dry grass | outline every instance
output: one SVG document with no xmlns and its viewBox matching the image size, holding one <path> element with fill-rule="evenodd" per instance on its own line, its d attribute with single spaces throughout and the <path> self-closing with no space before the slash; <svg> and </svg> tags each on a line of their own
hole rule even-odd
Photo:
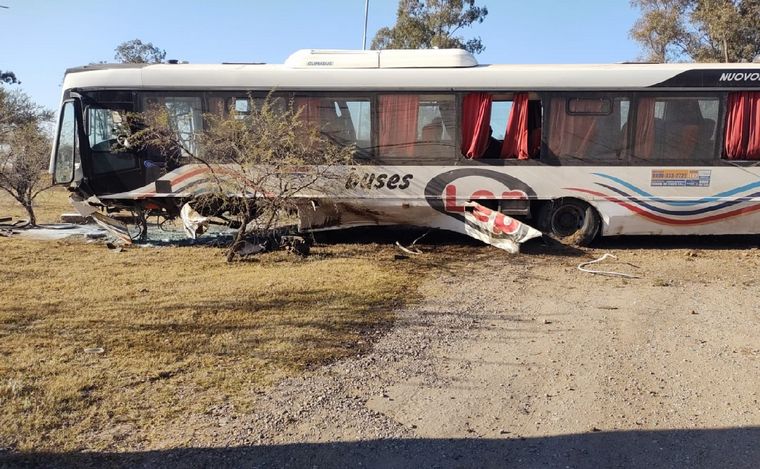
<svg viewBox="0 0 760 469">
<path fill-rule="evenodd" d="M 227 265 L 219 248 L 133 248 L 121 253 L 111 253 L 101 245 L 70 241 L 40 242 L 0 237 L 0 446 L 23 450 L 112 449 L 146 447 L 159 440 L 164 428 L 221 403 L 231 403 L 240 411 L 251 405 L 253 393 L 273 381 L 367 347 L 366 332 L 388 324 L 397 303 L 413 294 L 415 271 L 392 262 L 390 254 L 373 245 L 319 248 L 312 257 L 300 261 L 279 252 L 263 256 L 256 262 Z M 104 353 L 84 353 L 90 347 L 103 347 Z"/>
<path fill-rule="evenodd" d="M 56 186 L 38 195 L 34 202 L 35 213 L 37 216 L 38 223 L 55 223 L 60 222 L 60 214 L 65 213 L 76 212 L 68 201 L 69 193 L 64 187 Z M 0 217 L 7 216 L 12 216 L 16 219 L 26 219 L 26 213 L 23 207 L 10 196 L 7 192 L 0 190 Z"/>
</svg>

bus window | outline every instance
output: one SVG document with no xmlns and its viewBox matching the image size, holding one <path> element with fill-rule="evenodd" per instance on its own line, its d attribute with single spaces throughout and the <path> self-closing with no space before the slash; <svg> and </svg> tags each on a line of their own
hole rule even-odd
<svg viewBox="0 0 760 469">
<path fill-rule="evenodd" d="M 490 126 L 492 130 L 492 136 L 493 138 L 503 142 L 504 138 L 505 138 L 508 118 L 511 112 L 513 102 L 510 100 L 493 100 L 491 107 L 491 113 Z"/>
<path fill-rule="evenodd" d="M 87 128 L 89 144 L 92 151 L 92 169 L 95 174 L 103 174 L 112 172 L 138 168 L 138 161 L 130 153 L 113 151 L 117 141 L 117 131 L 122 122 L 123 111 L 119 110 L 88 106 L 86 111 L 87 121 Z"/>
<path fill-rule="evenodd" d="M 710 161 L 715 158 L 716 130 L 721 103 L 717 97 L 678 97 L 642 96 L 637 99 L 636 126 L 634 130 L 634 143 L 631 153 L 635 161 L 647 163 L 662 161 Z"/>
<path fill-rule="evenodd" d="M 236 98 L 234 101 L 234 109 L 236 114 L 242 116 L 247 115 L 251 113 L 251 104 L 249 98 Z"/>
<path fill-rule="evenodd" d="M 760 160 L 760 113 L 756 110 L 760 109 L 760 92 L 731 92 L 728 96 L 725 131 L 723 158 L 731 160 Z"/>
<path fill-rule="evenodd" d="M 354 128 L 353 132 L 355 136 L 355 141 L 358 148 L 366 149 L 371 147 L 371 117 L 370 101 L 345 101 L 345 109 L 340 110 L 342 115 L 346 110 Z"/>
<path fill-rule="evenodd" d="M 432 95 L 388 94 L 379 96 L 379 156 L 381 160 L 410 164 L 427 161 L 454 161 L 454 128 L 455 98 L 450 95 Z"/>
<path fill-rule="evenodd" d="M 182 151 L 183 155 L 194 154 L 198 151 L 196 140 L 196 136 L 203 128 L 201 97 L 197 96 L 148 96 L 143 97 L 143 109 L 148 110 L 158 107 L 164 107 L 168 113 L 169 125 L 177 134 L 182 146 Z"/>
<path fill-rule="evenodd" d="M 116 128 L 117 124 L 121 123 L 121 117 L 118 112 L 107 109 L 88 107 L 87 112 L 88 138 L 91 150 L 96 151 L 110 151 L 112 145 L 116 140 Z"/>
<path fill-rule="evenodd" d="M 56 145 L 54 175 L 55 183 L 61 183 L 66 184 L 72 181 L 74 177 L 74 166 L 76 155 L 78 152 L 78 139 L 74 103 L 68 100 L 64 105 L 61 116 Z"/>
<path fill-rule="evenodd" d="M 611 161 L 623 159 L 624 155 L 626 125 L 629 119 L 630 107 L 630 98 L 620 96 L 578 95 L 556 95 L 551 97 L 547 129 L 548 135 L 548 151 L 551 156 L 570 160 Z"/>
<path fill-rule="evenodd" d="M 300 113 L 302 119 L 319 129 L 320 133 L 338 145 L 347 146 L 355 146 L 358 157 L 369 157 L 371 149 L 371 104 L 369 98 L 339 97 L 295 97 L 294 106 Z"/>
<path fill-rule="evenodd" d="M 475 159 L 525 159 L 538 157 L 540 150 L 542 109 L 540 100 L 531 98 L 531 93 L 521 92 L 494 96 L 487 93 L 470 93 L 463 99 L 462 124 L 462 153 L 465 157 Z"/>
</svg>

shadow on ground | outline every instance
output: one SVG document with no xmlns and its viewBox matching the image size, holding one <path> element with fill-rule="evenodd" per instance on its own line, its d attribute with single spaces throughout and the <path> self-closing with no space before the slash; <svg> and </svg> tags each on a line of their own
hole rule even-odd
<svg viewBox="0 0 760 469">
<path fill-rule="evenodd" d="M 373 243 L 384 244 L 392 244 L 397 241 L 406 246 L 421 236 L 417 244 L 421 246 L 462 246 L 485 247 L 485 244 L 468 236 L 454 232 L 443 230 L 408 227 L 360 227 L 310 234 L 316 242 L 327 244 L 369 244 Z M 697 249 L 712 250 L 735 249 L 750 249 L 760 247 L 760 235 L 699 235 L 679 236 L 652 235 L 650 236 L 629 236 L 601 237 L 595 240 L 589 248 L 596 249 L 619 249 L 623 250 L 656 249 Z M 531 240 L 522 245 L 521 251 L 526 254 L 543 254 L 565 256 L 579 256 L 585 254 L 585 249 L 566 246 L 548 237 Z"/>
<path fill-rule="evenodd" d="M 580 468 L 718 468 L 760 468 L 760 426 L 742 428 L 647 431 L 613 431 L 533 438 L 475 439 L 397 439 L 326 443 L 306 443 L 220 448 L 190 448 L 130 453 L 28 453 L 24 454 L 0 453 L 0 467 L 223 467 L 343 468 L 348 467 L 406 468 L 429 467 L 452 468 L 458 467 L 531 468 L 535 467 Z"/>
</svg>

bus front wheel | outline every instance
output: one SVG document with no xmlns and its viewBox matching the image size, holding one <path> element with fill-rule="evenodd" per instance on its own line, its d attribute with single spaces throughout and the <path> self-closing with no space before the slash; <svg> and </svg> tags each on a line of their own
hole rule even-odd
<svg viewBox="0 0 760 469">
<path fill-rule="evenodd" d="M 580 246 L 586 246 L 590 245 L 599 232 L 601 224 L 600 217 L 594 208 L 586 202 L 577 199 L 565 198 L 546 202 L 540 209 L 538 215 L 538 224 L 542 231 L 565 244 L 570 244 Z"/>
</svg>

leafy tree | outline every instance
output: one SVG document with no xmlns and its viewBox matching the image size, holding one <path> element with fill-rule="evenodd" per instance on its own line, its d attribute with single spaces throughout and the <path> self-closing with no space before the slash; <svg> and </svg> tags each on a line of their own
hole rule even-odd
<svg viewBox="0 0 760 469">
<path fill-rule="evenodd" d="M 19 91 L 8 93 L 0 88 L 0 188 L 9 194 L 23 206 L 29 217 L 29 225 L 36 226 L 36 218 L 33 205 L 37 195 L 52 186 L 44 182 L 46 170 L 48 166 L 51 145 L 49 135 L 41 126 L 51 117 L 51 113 L 34 104 L 27 95 Z"/>
<path fill-rule="evenodd" d="M 400 0 L 397 12 L 397 18 L 394 26 L 381 28 L 376 34 L 371 44 L 372 49 L 460 48 L 476 54 L 484 51 L 485 47 L 479 37 L 465 40 L 462 36 L 455 35 L 459 30 L 483 22 L 488 13 L 488 8 L 475 6 L 475 0 Z"/>
<path fill-rule="evenodd" d="M 136 39 L 120 43 L 115 49 L 115 54 L 114 59 L 121 63 L 162 63 L 166 56 L 166 51 L 155 46 L 151 42 L 144 43 L 139 39 Z"/>
<path fill-rule="evenodd" d="M 631 37 L 643 46 L 645 59 L 656 62 L 665 62 L 681 60 L 692 60 L 702 62 L 730 62 L 753 61 L 760 53 L 760 24 L 757 20 L 760 16 L 760 0 L 631 0 L 632 5 L 639 8 L 641 15 L 631 30 Z"/>
<path fill-rule="evenodd" d="M 19 81 L 14 73 L 10 71 L 5 71 L 0 70 L 0 84 L 20 84 L 21 82 Z"/>
</svg>

